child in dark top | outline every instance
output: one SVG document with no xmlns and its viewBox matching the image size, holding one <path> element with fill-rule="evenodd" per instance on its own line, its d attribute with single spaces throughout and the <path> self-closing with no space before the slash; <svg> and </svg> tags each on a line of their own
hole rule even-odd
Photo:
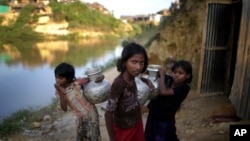
<svg viewBox="0 0 250 141">
<path fill-rule="evenodd" d="M 110 141 L 145 141 L 144 131 L 143 126 L 141 108 L 137 96 L 137 89 L 135 81 L 135 77 L 141 73 L 145 71 L 148 65 L 148 58 L 145 49 L 140 45 L 135 43 L 131 43 L 125 46 L 123 50 L 120 58 L 117 63 L 117 69 L 120 73 L 115 79 L 111 86 L 111 92 L 106 106 L 105 119 Z M 146 85 L 147 83 L 151 89 L 155 86 L 151 83 L 145 79 Z"/>
<path fill-rule="evenodd" d="M 148 105 L 149 110 L 149 114 L 147 119 L 145 131 L 146 141 L 179 141 L 179 140 L 176 134 L 175 117 L 177 110 L 180 108 L 181 104 L 186 97 L 189 92 L 190 88 L 189 84 L 191 83 L 193 75 L 192 74 L 192 68 L 191 64 L 187 61 L 182 60 L 175 63 L 172 68 L 172 76 L 166 75 L 164 67 L 159 68 L 160 80 L 160 92 L 158 96 L 150 101 Z"/>
</svg>

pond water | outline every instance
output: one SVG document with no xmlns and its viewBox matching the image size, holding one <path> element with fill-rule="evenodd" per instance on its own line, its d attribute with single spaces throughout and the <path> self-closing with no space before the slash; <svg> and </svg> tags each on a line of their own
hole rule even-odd
<svg viewBox="0 0 250 141">
<path fill-rule="evenodd" d="M 89 68 L 98 66 L 103 67 L 113 62 L 120 55 L 122 48 L 119 41 L 95 42 L 79 42 L 75 43 L 64 41 L 58 41 L 54 42 L 44 42 L 38 43 L 24 48 L 25 45 L 18 47 L 8 45 L 0 46 L 0 119 L 10 115 L 18 110 L 30 108 L 36 109 L 50 104 L 55 96 L 54 81 L 55 83 L 54 74 L 54 70 L 55 66 L 62 62 L 68 62 L 75 65 L 76 77 L 80 77 L 87 76 L 83 73 Z"/>
</svg>

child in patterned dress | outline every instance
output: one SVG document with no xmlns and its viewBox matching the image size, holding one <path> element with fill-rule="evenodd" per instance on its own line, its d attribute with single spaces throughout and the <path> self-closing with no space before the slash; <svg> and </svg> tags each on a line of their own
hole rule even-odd
<svg viewBox="0 0 250 141">
<path fill-rule="evenodd" d="M 60 107 L 61 107 L 63 111 L 67 111 L 68 106 L 73 109 L 77 117 L 77 136 L 76 140 L 79 141 L 101 141 L 100 131 L 99 124 L 99 117 L 97 109 L 95 105 L 87 100 L 87 99 L 84 95 L 82 88 L 82 85 L 86 84 L 90 81 L 89 80 L 88 78 L 82 78 L 76 79 L 75 76 L 75 72 L 74 68 L 71 64 L 65 63 L 61 63 L 56 67 L 54 71 L 56 82 L 54 85 L 60 100 Z M 103 80 L 105 76 L 101 75 L 95 80 L 98 82 Z"/>
</svg>

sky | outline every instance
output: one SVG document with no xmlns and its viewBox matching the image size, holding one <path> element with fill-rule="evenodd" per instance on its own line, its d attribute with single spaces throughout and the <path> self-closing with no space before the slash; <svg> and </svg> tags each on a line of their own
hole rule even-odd
<svg viewBox="0 0 250 141">
<path fill-rule="evenodd" d="M 120 17 L 121 15 L 130 16 L 138 15 L 143 14 L 151 14 L 156 13 L 161 10 L 164 9 L 166 9 L 170 7 L 172 2 L 176 1 L 174 0 L 82 0 L 85 2 L 94 3 L 92 2 L 97 2 L 101 4 L 111 12 L 113 11 L 113 12 L 116 17 Z"/>
</svg>

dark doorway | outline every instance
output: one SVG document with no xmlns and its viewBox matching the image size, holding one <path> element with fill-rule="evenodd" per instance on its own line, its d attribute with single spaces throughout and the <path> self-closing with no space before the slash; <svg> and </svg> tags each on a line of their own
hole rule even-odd
<svg viewBox="0 0 250 141">
<path fill-rule="evenodd" d="M 232 85 L 236 59 L 237 49 L 237 42 L 238 40 L 241 10 L 241 3 L 207 3 L 207 16 L 205 24 L 204 35 L 202 47 L 201 59 L 200 70 L 198 81 L 198 93 L 201 95 L 227 94 L 228 96 L 230 93 L 230 89 Z"/>
</svg>

